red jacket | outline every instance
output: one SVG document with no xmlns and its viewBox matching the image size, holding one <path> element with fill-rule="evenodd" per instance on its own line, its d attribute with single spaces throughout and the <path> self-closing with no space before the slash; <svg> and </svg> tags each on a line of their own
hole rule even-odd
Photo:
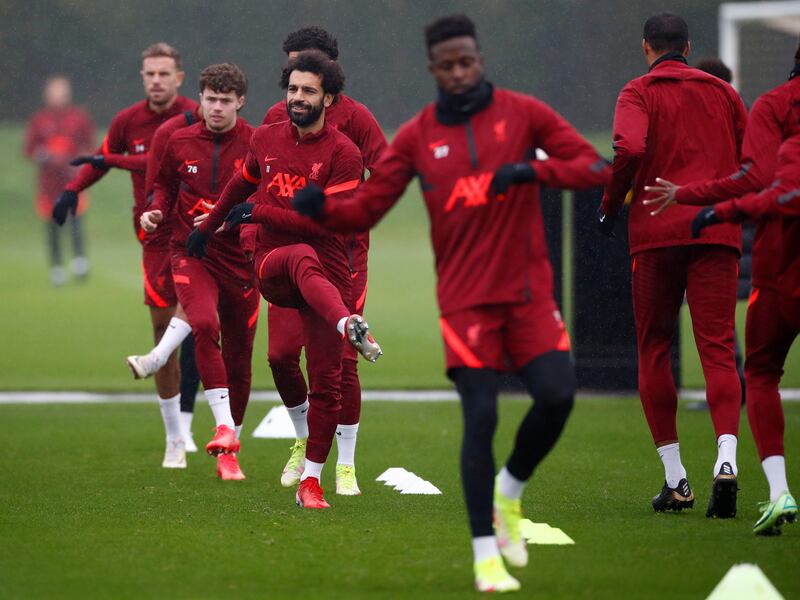
<svg viewBox="0 0 800 600">
<path fill-rule="evenodd" d="M 146 155 L 153 136 L 158 127 L 169 119 L 187 110 L 195 110 L 197 103 L 184 97 L 179 96 L 168 111 L 157 113 L 151 110 L 146 99 L 120 111 L 113 119 L 102 145 L 96 152 L 106 156 L 106 162 L 109 166 L 130 170 L 133 187 L 134 203 L 132 212 L 134 229 L 141 242 L 144 237 L 139 224 L 139 217 L 146 208 L 145 175 L 147 159 Z M 65 188 L 78 192 L 90 187 L 107 173 L 107 169 L 97 169 L 87 164 L 82 167 L 75 178 Z"/>
<path fill-rule="evenodd" d="M 171 246 L 175 254 L 186 255 L 186 239 L 194 228 L 193 221 L 196 216 L 209 212 L 201 203 L 214 204 L 231 178 L 242 169 L 253 128 L 242 119 L 238 119 L 234 128 L 224 133 L 215 133 L 208 129 L 203 121 L 176 131 L 170 136 L 155 180 L 153 201 L 150 210 L 160 210 L 166 216 L 175 208 L 172 217 L 173 229 Z M 221 266 L 234 277 L 244 282 L 252 280 L 252 266 L 239 246 L 238 231 L 229 231 L 214 237 L 208 244 L 207 259 Z"/>
<path fill-rule="evenodd" d="M 332 282 L 340 289 L 349 289 L 350 281 L 345 237 L 328 231 L 295 213 L 290 207 L 294 192 L 311 182 L 321 186 L 338 199 L 347 199 L 359 185 L 363 172 L 363 165 L 360 151 L 345 135 L 326 124 L 320 132 L 299 138 L 296 127 L 287 121 L 257 128 L 250 141 L 250 149 L 243 167 L 231 181 L 209 217 L 199 228 L 206 233 L 214 232 L 221 224 L 232 206 L 245 200 L 255 192 L 252 222 L 260 224 L 256 242 L 256 268 L 260 261 L 259 257 L 278 247 L 305 242 L 313 247 Z"/>
<path fill-rule="evenodd" d="M 800 119 L 795 108 L 800 102 L 800 77 L 793 77 L 787 82 L 761 96 L 755 103 L 750 111 L 742 149 L 741 167 L 735 172 L 721 179 L 694 182 L 680 187 L 675 199 L 681 204 L 707 204 L 761 190 L 769 185 L 774 179 L 778 160 L 778 150 L 782 142 L 800 131 Z M 753 248 L 752 283 L 754 287 L 776 287 L 778 278 L 778 263 L 773 258 L 781 252 L 781 223 L 776 220 L 759 221 Z"/>
<path fill-rule="evenodd" d="M 594 150 L 559 114 L 537 99 L 507 90 L 495 89 L 491 103 L 463 124 L 449 126 L 437 121 L 435 105 L 430 104 L 402 126 L 370 176 L 350 202 L 326 202 L 325 226 L 342 231 L 362 231 L 374 226 L 398 200 L 413 177 L 418 176 L 431 222 L 431 233 L 438 277 L 438 299 L 442 313 L 488 304 L 529 302 L 552 297 L 552 278 L 539 203 L 539 184 L 514 185 L 500 198 L 488 189 L 494 173 L 501 165 L 531 159 L 534 148 L 542 148 L 551 158 L 532 163 L 539 183 L 553 187 L 585 188 L 607 183 L 610 171 Z"/>
<path fill-rule="evenodd" d="M 359 148 L 366 169 L 372 172 L 380 156 L 387 146 L 386 139 L 378 123 L 366 106 L 343 94 L 339 94 L 334 104 L 325 111 L 326 122 L 346 135 Z M 348 241 L 350 266 L 352 272 L 364 271 L 367 269 L 367 263 L 369 243 L 369 232 L 353 235 Z M 277 123 L 288 119 L 285 100 L 272 106 L 265 115 L 263 124 Z"/>
<path fill-rule="evenodd" d="M 90 152 L 95 143 L 95 125 L 87 113 L 80 107 L 70 106 L 62 109 L 44 108 L 38 111 L 31 117 L 26 130 L 24 150 L 25 155 L 39 164 L 39 173 L 37 207 L 41 217 L 49 219 L 53 203 L 77 170 L 69 165 L 69 161 L 81 153 Z"/>
<path fill-rule="evenodd" d="M 605 214 L 615 215 L 620 211 L 628 190 L 634 188 L 629 218 L 629 241 L 631 254 L 654 248 L 695 244 L 719 244 L 741 249 L 741 228 L 735 224 L 705 230 L 699 239 L 691 239 L 690 224 L 699 208 L 687 206 L 675 206 L 655 217 L 650 214 L 654 207 L 642 205 L 644 185 L 653 185 L 657 176 L 679 184 L 727 175 L 738 168 L 740 151 L 747 117 L 744 105 L 734 89 L 717 78 L 677 60 L 665 60 L 655 64 L 648 73 L 627 83 L 620 93 L 615 110 L 613 141 L 615 152 L 612 181 L 606 188 L 602 204 Z"/>
<path fill-rule="evenodd" d="M 780 226 L 780 250 L 768 257 L 775 265 L 777 289 L 785 295 L 800 299 L 800 132 L 781 145 L 778 157 L 778 166 L 773 184 L 759 193 L 754 193 L 715 205 L 715 212 L 722 221 L 737 222 L 747 218 L 758 221 L 771 219 Z"/>
</svg>

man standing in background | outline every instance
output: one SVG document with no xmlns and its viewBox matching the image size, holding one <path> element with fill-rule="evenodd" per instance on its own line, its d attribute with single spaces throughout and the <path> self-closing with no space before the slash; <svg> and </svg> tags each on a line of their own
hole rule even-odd
<svg viewBox="0 0 800 600">
<path fill-rule="evenodd" d="M 46 80 L 43 94 L 44 106 L 31 117 L 26 132 L 24 155 L 39 166 L 38 189 L 35 202 L 37 213 L 41 219 L 45 220 L 50 262 L 50 281 L 56 287 L 66 282 L 67 273 L 64 267 L 58 226 L 49 219 L 55 200 L 75 173 L 69 162 L 74 155 L 91 151 L 94 144 L 95 125 L 84 109 L 72 105 L 72 93 L 70 80 L 62 75 L 55 75 Z M 85 254 L 80 216 L 86 208 L 86 197 L 81 195 L 76 212 L 70 219 L 73 256 L 70 269 L 77 278 L 84 279 L 88 274 L 88 264 Z"/>
</svg>

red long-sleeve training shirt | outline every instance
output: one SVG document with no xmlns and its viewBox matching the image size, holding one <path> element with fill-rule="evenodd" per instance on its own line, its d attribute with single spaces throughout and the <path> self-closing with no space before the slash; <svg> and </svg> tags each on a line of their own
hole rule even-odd
<svg viewBox="0 0 800 600">
<path fill-rule="evenodd" d="M 377 163 L 380 156 L 387 146 L 387 141 L 377 121 L 366 106 L 343 94 L 339 94 L 334 104 L 325 111 L 326 122 L 347 136 L 360 150 L 365 168 L 371 172 Z M 348 242 L 350 268 L 352 272 L 366 271 L 368 262 L 369 232 L 352 235 Z M 277 123 L 288 119 L 285 100 L 272 105 L 264 117 L 263 124 Z"/>
<path fill-rule="evenodd" d="M 289 120 L 275 124 L 263 126 L 256 129 L 250 141 L 250 149 L 243 167 L 231 181 L 209 217 L 199 228 L 205 233 L 212 233 L 221 225 L 230 208 L 255 193 L 252 221 L 260 224 L 256 241 L 256 255 L 262 255 L 278 247 L 305 242 L 315 249 L 326 272 L 340 288 L 349 286 L 350 277 L 345 236 L 332 233 L 295 213 L 290 206 L 295 191 L 312 182 L 324 188 L 337 201 L 345 201 L 359 185 L 363 174 L 363 165 L 360 151 L 346 136 L 327 124 L 317 134 L 308 134 L 300 138 L 296 128 Z"/>
<path fill-rule="evenodd" d="M 754 193 L 715 205 L 715 212 L 722 221 L 737 222 L 745 218 L 761 222 L 769 220 L 779 226 L 780 248 L 768 257 L 774 264 L 776 290 L 791 297 L 800 298 L 800 132 L 781 144 L 778 156 L 778 166 L 773 184 L 759 193 Z"/>
<path fill-rule="evenodd" d="M 154 185 L 154 196 L 150 210 L 160 210 L 165 216 L 174 209 L 171 248 L 175 254 L 186 255 L 186 239 L 194 228 L 193 221 L 196 216 L 208 212 L 203 206 L 203 202 L 214 204 L 231 178 L 242 169 L 253 128 L 241 119 L 237 119 L 236 125 L 229 132 L 215 133 L 208 129 L 203 121 L 176 131 L 169 138 Z M 207 260 L 215 262 L 240 281 L 250 281 L 252 277 L 252 267 L 239 246 L 238 231 L 225 231 L 210 240 L 207 247 Z"/>
<path fill-rule="evenodd" d="M 676 60 L 665 60 L 651 67 L 650 72 L 627 83 L 619 94 L 615 110 L 613 140 L 615 152 L 612 181 L 606 188 L 602 204 L 604 212 L 609 215 L 617 215 L 629 190 L 634 188 L 629 219 L 629 241 L 631 254 L 654 248 L 695 244 L 719 244 L 741 249 L 741 228 L 737 224 L 706 229 L 698 240 L 692 239 L 690 225 L 699 208 L 689 206 L 675 206 L 654 217 L 650 214 L 654 207 L 643 205 L 644 185 L 654 185 L 657 176 L 678 184 L 721 177 L 736 170 L 747 118 L 746 110 L 739 96 L 732 87 L 715 77 Z"/>
<path fill-rule="evenodd" d="M 551 158 L 532 162 L 538 182 L 549 187 L 586 188 L 607 183 L 610 170 L 591 146 L 554 110 L 535 98 L 504 89 L 494 89 L 492 102 L 484 109 L 471 116 L 466 123 L 449 126 L 437 121 L 433 102 L 403 125 L 369 177 L 351 201 L 326 203 L 324 225 L 338 231 L 362 231 L 374 226 L 401 196 L 411 179 L 418 176 L 431 223 L 431 233 L 438 277 L 438 300 L 442 313 L 488 304 L 527 302 L 552 296 L 552 270 L 549 262 L 539 202 L 539 184 L 512 185 L 504 196 L 497 197 L 489 188 L 494 172 L 502 165 L 531 159 L 536 148 L 542 148 Z"/>
<path fill-rule="evenodd" d="M 78 154 L 91 151 L 95 143 L 95 125 L 85 110 L 76 106 L 70 106 L 60 109 L 42 108 L 31 117 L 26 130 L 24 149 L 25 156 L 39 164 L 39 173 L 38 192 L 40 200 L 38 207 L 43 217 L 50 218 L 49 212 L 52 208 L 52 204 L 77 170 L 68 163 Z"/>
<path fill-rule="evenodd" d="M 95 153 L 104 155 L 109 166 L 130 170 L 133 187 L 134 204 L 132 211 L 134 229 L 140 241 L 144 239 L 139 223 L 139 217 L 146 208 L 145 175 L 147 159 L 146 154 L 150 146 L 151 140 L 158 127 L 169 119 L 187 110 L 195 110 L 197 103 L 180 95 L 166 112 L 158 113 L 154 112 L 145 99 L 120 111 L 112 120 L 108 133 L 101 146 Z M 107 173 L 107 169 L 97 169 L 88 164 L 82 167 L 65 189 L 80 192 L 97 182 Z"/>
<path fill-rule="evenodd" d="M 778 159 L 778 150 L 782 142 L 800 131 L 800 117 L 797 113 L 797 107 L 800 103 L 800 77 L 795 76 L 787 82 L 764 94 L 754 104 L 749 115 L 742 148 L 742 158 L 739 170 L 721 179 L 689 183 L 680 187 L 676 194 L 676 200 L 682 204 L 708 204 L 762 190 L 772 182 L 775 176 Z M 776 288 L 778 277 L 778 264 L 774 257 L 781 253 L 781 224 L 776 220 L 761 220 L 758 225 L 754 241 L 752 263 L 752 286 Z"/>
</svg>

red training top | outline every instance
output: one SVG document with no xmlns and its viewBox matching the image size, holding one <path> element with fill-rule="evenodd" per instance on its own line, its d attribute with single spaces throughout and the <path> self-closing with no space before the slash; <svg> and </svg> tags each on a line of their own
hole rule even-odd
<svg viewBox="0 0 800 600">
<path fill-rule="evenodd" d="M 682 204 L 712 203 L 762 190 L 774 180 L 778 159 L 778 150 L 782 142 L 800 131 L 800 116 L 796 108 L 800 101 L 800 77 L 794 76 L 787 82 L 762 95 L 754 104 L 749 115 L 742 148 L 742 158 L 739 170 L 721 179 L 695 182 L 679 187 L 675 199 Z M 758 225 L 753 247 L 752 282 L 753 287 L 776 287 L 778 279 L 778 263 L 774 258 L 781 253 L 781 223 L 776 220 L 761 220 Z"/>
<path fill-rule="evenodd" d="M 297 128 L 288 120 L 284 122 L 258 127 L 253 134 L 244 167 L 234 176 L 207 220 L 199 226 L 204 233 L 214 232 L 221 224 L 232 206 L 245 200 L 255 192 L 252 222 L 261 224 L 256 238 L 256 254 L 261 255 L 279 247 L 306 242 L 316 251 L 322 265 L 337 288 L 346 289 L 350 284 L 345 237 L 328 231 L 295 213 L 290 207 L 295 190 L 303 188 L 309 182 L 313 182 L 341 200 L 348 198 L 359 185 L 364 171 L 360 151 L 347 137 L 326 123 L 319 132 L 299 137 Z"/>
<path fill-rule="evenodd" d="M 144 236 L 139 224 L 139 217 L 146 208 L 145 183 L 146 157 L 153 135 L 160 125 L 174 116 L 187 110 L 195 110 L 197 103 L 185 97 L 178 96 L 172 106 L 162 113 L 156 113 L 149 106 L 147 98 L 122 110 L 113 118 L 108 133 L 101 147 L 95 152 L 104 154 L 107 166 L 130 170 L 134 196 L 133 217 L 134 230 L 141 242 Z M 80 192 L 98 181 L 107 173 L 107 169 L 97 169 L 88 164 L 82 167 L 76 176 L 64 189 Z"/>
<path fill-rule="evenodd" d="M 42 218 L 49 219 L 53 203 L 77 170 L 68 163 L 75 155 L 91 151 L 94 145 L 95 125 L 85 110 L 76 106 L 69 106 L 61 109 L 42 108 L 31 117 L 26 130 L 24 152 L 27 157 L 39 164 L 39 172 L 37 210 Z"/>
<path fill-rule="evenodd" d="M 788 296 L 800 299 L 800 133 L 791 137 L 781 145 L 778 157 L 778 166 L 773 184 L 759 193 L 754 193 L 715 205 L 715 212 L 721 220 L 735 222 L 747 217 L 754 220 L 773 219 L 781 228 L 780 234 L 781 246 L 780 251 L 769 257 L 775 264 L 777 288 L 780 292 Z"/>
<path fill-rule="evenodd" d="M 333 105 L 325 110 L 325 118 L 326 122 L 347 136 L 360 150 L 365 168 L 372 172 L 380 156 L 387 146 L 386 139 L 377 121 L 366 106 L 343 94 L 338 94 Z M 366 271 L 369 245 L 369 232 L 353 235 L 348 241 L 350 268 L 352 272 Z M 272 105 L 264 117 L 263 124 L 277 123 L 288 119 L 285 100 Z"/>
<path fill-rule="evenodd" d="M 549 187 L 587 188 L 607 183 L 610 171 L 592 147 L 558 113 L 536 98 L 503 89 L 494 89 L 491 103 L 459 125 L 446 125 L 437 120 L 435 103 L 431 103 L 403 125 L 369 177 L 350 202 L 326 202 L 324 225 L 338 231 L 360 231 L 374 226 L 400 197 L 413 177 L 418 176 L 431 223 L 431 233 L 438 277 L 438 300 L 442 314 L 480 305 L 528 302 L 552 297 L 552 277 L 539 202 L 539 183 L 510 186 L 505 195 L 496 196 L 489 188 L 495 171 L 502 165 L 531 159 L 536 148 L 542 148 L 551 158 L 532 162 L 538 182 Z"/>
<path fill-rule="evenodd" d="M 655 62 L 649 72 L 625 85 L 618 98 L 615 111 L 613 141 L 615 153 L 612 181 L 606 188 L 602 203 L 604 212 L 612 216 L 619 213 L 629 189 L 634 188 L 629 219 L 629 241 L 631 254 L 654 248 L 695 244 L 719 244 L 741 249 L 741 229 L 738 224 L 706 229 L 699 239 L 692 239 L 690 225 L 699 208 L 687 206 L 675 206 L 654 217 L 650 214 L 654 207 L 643 205 L 644 185 L 654 185 L 657 176 L 681 185 L 688 182 L 720 177 L 734 171 L 739 166 L 739 155 L 747 117 L 746 110 L 739 96 L 731 86 L 710 74 L 688 66 L 684 61 L 668 59 Z"/>
<path fill-rule="evenodd" d="M 231 131 L 216 133 L 207 128 L 204 121 L 180 129 L 172 134 L 168 141 L 154 185 L 154 196 L 150 210 L 160 210 L 166 216 L 174 208 L 171 248 L 176 255 L 186 256 L 186 239 L 194 228 L 193 221 L 197 215 L 209 212 L 202 203 L 214 204 L 233 175 L 241 172 L 253 128 L 242 119 L 238 119 Z M 206 260 L 214 262 L 237 279 L 246 282 L 252 281 L 252 266 L 239 246 L 238 231 L 227 231 L 209 240 Z"/>
</svg>

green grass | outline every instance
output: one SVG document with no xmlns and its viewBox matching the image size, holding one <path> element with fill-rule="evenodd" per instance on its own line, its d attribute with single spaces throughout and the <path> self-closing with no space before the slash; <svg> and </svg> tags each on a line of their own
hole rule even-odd
<svg viewBox="0 0 800 600">
<path fill-rule="evenodd" d="M 44 242 L 44 225 L 33 215 L 34 169 L 20 155 L 21 129 L 17 126 L 0 126 L 0 197 L 3 203 L 3 217 L 0 221 L 0 300 L 6 316 L 0 323 L 0 334 L 5 343 L 0 355 L 0 389 L 101 390 L 151 390 L 152 385 L 133 383 L 123 362 L 127 354 L 145 352 L 152 344 L 149 317 L 143 305 L 139 246 L 132 237 L 130 220 L 131 190 L 128 173 L 113 171 L 91 189 L 91 207 L 85 219 L 92 268 L 91 279 L 86 285 L 71 284 L 55 290 L 49 284 Z M 405 196 L 372 234 L 367 317 L 386 354 L 377 365 L 361 364 L 362 385 L 366 388 L 416 388 L 447 387 L 435 300 L 433 259 L 429 239 L 429 224 L 416 182 L 411 185 Z M 686 387 L 704 386 L 688 322 L 688 315 L 683 315 L 683 379 Z M 253 359 L 253 384 L 255 389 L 272 389 L 274 385 L 266 365 L 266 320 L 262 318 Z M 788 369 L 784 382 L 788 387 L 800 387 L 800 369 Z M 608 135 L 589 136 L 601 152 L 608 154 Z M 796 344 L 786 365 L 800 365 L 800 344 Z M 744 332 L 744 303 L 739 306 L 739 332 Z"/>
<path fill-rule="evenodd" d="M 269 406 L 263 402 L 252 404 L 240 459 L 248 480 L 238 483 L 217 481 L 210 457 L 190 454 L 189 469 L 177 472 L 160 469 L 163 434 L 157 408 L 152 405 L 96 405 L 0 406 L 7 452 L 0 489 L 0 597 L 5 599 L 90 598 L 344 598 L 379 597 L 458 598 L 471 597 L 471 555 L 457 467 L 460 419 L 457 403 L 412 404 L 368 402 L 364 406 L 358 458 L 362 497 L 340 498 L 331 494 L 333 469 L 327 466 L 322 479 L 334 508 L 321 514 L 294 508 L 293 491 L 278 487 L 278 477 L 290 442 L 251 439 L 249 433 Z M 729 521 L 709 521 L 704 516 L 715 449 L 708 413 L 680 412 L 683 457 L 698 499 L 693 512 L 655 515 L 648 501 L 662 484 L 662 472 L 637 401 L 628 399 L 580 400 L 560 444 L 535 474 L 523 504 L 528 517 L 561 528 L 577 542 L 574 546 L 531 546 L 531 565 L 515 572 L 523 582 L 524 598 L 623 598 L 706 597 L 734 563 L 756 562 L 786 598 L 800 596 L 795 560 L 800 550 L 800 526 L 788 526 L 781 538 L 756 538 L 749 530 L 757 515 L 754 503 L 765 498 L 767 490 L 744 419 L 740 449 L 739 517 Z M 373 481 L 389 466 L 402 466 L 435 483 L 444 493 L 440 496 L 405 496 Z M 496 456 L 505 457 L 527 402 L 507 398 L 502 404 Z M 800 445 L 800 404 L 786 405 L 787 449 Z M 204 408 L 196 417 L 195 434 L 199 442 L 206 439 L 212 421 Z"/>
</svg>

